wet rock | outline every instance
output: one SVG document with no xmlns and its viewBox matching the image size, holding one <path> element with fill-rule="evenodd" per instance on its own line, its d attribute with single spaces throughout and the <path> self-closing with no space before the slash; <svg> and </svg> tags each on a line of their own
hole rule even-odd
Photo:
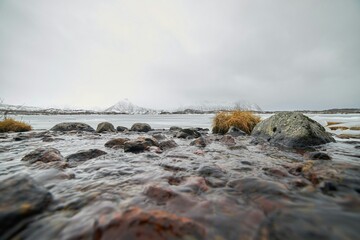
<svg viewBox="0 0 360 240">
<path fill-rule="evenodd" d="M 179 131 L 183 129 L 181 128 L 176 126 L 172 126 L 172 128 L 171 126 L 169 130 L 172 131 Z"/>
<path fill-rule="evenodd" d="M 115 139 L 109 140 L 109 141 L 105 143 L 105 147 L 110 148 L 118 149 L 123 148 L 124 148 L 125 142 L 131 140 L 127 138 L 117 138 Z"/>
<path fill-rule="evenodd" d="M 84 123 L 76 122 L 63 122 L 65 123 L 60 123 L 55 125 L 55 126 L 50 129 L 52 131 L 82 131 L 91 132 L 95 132 L 95 130 L 90 126 Z"/>
<path fill-rule="evenodd" d="M 325 128 L 315 121 L 300 113 L 294 112 L 281 112 L 283 113 L 278 113 L 269 118 L 264 120 L 255 126 L 252 132 L 252 136 L 263 139 L 271 143 L 276 144 L 287 147 L 301 148 L 305 148 L 305 147 L 323 144 L 336 141 L 330 136 L 330 133 L 325 132 Z"/>
<path fill-rule="evenodd" d="M 188 218 L 182 217 L 160 210 L 154 210 L 146 212 L 138 208 L 131 208 L 123 213 L 121 216 L 114 214 L 114 217 L 105 225 L 102 220 L 96 232 L 97 236 L 102 239 L 154 239 L 163 240 L 172 239 L 176 240 L 185 239 L 206 239 L 206 234 L 205 229 L 199 224 Z M 108 217 L 101 219 L 110 219 Z"/>
<path fill-rule="evenodd" d="M 276 167 L 272 167 L 270 168 L 266 168 L 262 169 L 266 172 L 267 175 L 283 178 L 284 177 L 290 177 L 290 175 L 286 170 L 286 169 L 280 167 L 274 168 Z"/>
<path fill-rule="evenodd" d="M 61 141 L 65 139 L 61 138 L 57 138 L 49 137 L 46 137 L 42 138 L 42 141 L 44 142 L 48 142 Z"/>
<path fill-rule="evenodd" d="M 234 137 L 233 137 L 230 135 L 224 135 L 220 140 L 220 142 L 228 146 L 232 146 L 236 145 L 236 141 L 235 141 Z"/>
<path fill-rule="evenodd" d="M 119 132 L 123 132 L 128 130 L 129 129 L 123 126 L 117 126 L 116 130 Z"/>
<path fill-rule="evenodd" d="M 244 194 L 252 195 L 253 194 L 259 195 L 268 194 L 278 196 L 284 196 L 287 194 L 288 190 L 286 186 L 280 183 L 276 182 L 268 181 L 260 179 L 254 178 L 242 178 L 244 179 L 235 180 L 231 182 L 228 183 L 228 186 L 235 189 L 240 192 Z"/>
<path fill-rule="evenodd" d="M 40 162 L 47 163 L 59 161 L 63 161 L 65 160 L 63 156 L 61 155 L 60 151 L 54 148 L 48 147 L 50 148 L 38 148 L 24 156 L 22 159 L 22 161 L 26 161 L 32 164 L 33 163 L 40 161 Z"/>
<path fill-rule="evenodd" d="M 285 239 L 300 240 L 305 239 L 309 240 L 328 239 L 357 239 L 359 235 L 358 224 L 360 220 L 360 214 L 353 212 L 346 212 L 340 211 L 335 208 L 325 209 L 327 208 L 295 208 L 286 208 L 281 210 L 275 214 L 271 215 L 269 219 L 264 223 L 259 231 L 260 235 L 258 239 Z"/>
<path fill-rule="evenodd" d="M 331 158 L 327 153 L 321 152 L 310 152 L 305 154 L 305 157 L 310 160 L 331 160 Z"/>
<path fill-rule="evenodd" d="M 177 147 L 179 145 L 173 140 L 168 140 L 160 142 L 160 144 L 159 145 L 161 149 L 165 150 Z"/>
<path fill-rule="evenodd" d="M 136 123 L 132 125 L 131 130 L 132 131 L 143 132 L 147 132 L 151 130 L 151 126 L 149 124 L 143 123 Z"/>
<path fill-rule="evenodd" d="M 96 130 L 97 133 L 108 132 L 116 132 L 116 130 L 113 125 L 114 124 L 112 124 L 108 122 L 101 122 L 103 123 L 99 123 Z"/>
<path fill-rule="evenodd" d="M 199 194 L 197 193 L 205 192 L 209 190 L 209 188 L 207 185 L 207 181 L 202 177 L 191 176 L 187 178 L 186 178 L 185 182 L 183 182 L 182 186 L 186 188 L 191 190 L 194 194 Z"/>
<path fill-rule="evenodd" d="M 203 147 L 201 148 L 206 147 L 206 140 L 202 137 L 200 137 L 194 140 L 189 144 L 192 146 L 201 147 Z"/>
<path fill-rule="evenodd" d="M 245 132 L 238 128 L 234 126 L 231 126 L 228 131 L 227 134 L 233 137 L 243 136 L 247 136 L 247 134 Z"/>
<path fill-rule="evenodd" d="M 0 182 L 0 236 L 6 239 L 6 232 L 17 226 L 20 222 L 28 217 L 41 212 L 45 210 L 48 205 L 52 200 L 52 195 L 44 188 L 38 185 L 33 179 L 26 175 L 18 174 L 5 179 Z"/>
<path fill-rule="evenodd" d="M 177 196 L 178 196 L 178 194 L 171 190 L 160 186 L 153 185 L 146 188 L 144 192 L 145 195 L 155 201 L 159 204 L 163 204 L 167 202 L 169 200 Z"/>
<path fill-rule="evenodd" d="M 87 150 L 83 150 L 76 153 L 70 155 L 66 157 L 66 161 L 71 165 L 69 166 L 76 166 L 79 162 L 83 162 L 100 156 L 107 154 L 107 153 L 101 150 L 97 149 L 91 149 Z"/>
<path fill-rule="evenodd" d="M 213 188 L 217 188 L 226 186 L 227 181 L 225 181 L 221 179 L 213 177 L 206 177 L 206 184 L 212 187 Z"/>
<path fill-rule="evenodd" d="M 158 147 L 159 145 L 155 138 L 150 138 L 144 137 L 140 137 L 134 140 L 126 141 L 124 144 L 124 152 L 130 152 L 137 153 L 142 152 L 146 150 L 149 150 L 149 147 L 154 146 Z"/>
<path fill-rule="evenodd" d="M 167 139 L 166 138 L 166 136 L 162 134 L 158 133 L 154 134 L 153 133 L 152 137 L 159 141 Z"/>
<path fill-rule="evenodd" d="M 202 166 L 197 170 L 197 171 L 200 176 L 207 177 L 209 176 L 217 178 L 221 178 L 225 176 L 225 172 L 219 167 L 215 165 L 212 166 L 206 165 Z"/>
<path fill-rule="evenodd" d="M 197 138 L 201 137 L 201 134 L 197 131 L 195 129 L 187 128 L 185 129 L 181 129 L 176 135 L 177 138 L 183 138 L 188 139 Z"/>
</svg>

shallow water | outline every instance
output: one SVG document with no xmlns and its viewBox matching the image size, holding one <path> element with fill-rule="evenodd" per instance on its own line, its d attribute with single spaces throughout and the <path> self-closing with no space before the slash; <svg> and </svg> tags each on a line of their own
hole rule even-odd
<svg viewBox="0 0 360 240">
<path fill-rule="evenodd" d="M 251 137 L 235 137 L 235 145 L 223 143 L 220 136 L 203 132 L 207 145 L 203 148 L 190 145 L 191 140 L 175 138 L 173 132 L 160 130 L 142 134 L 134 133 L 109 133 L 101 134 L 81 132 L 73 132 L 65 133 L 36 130 L 30 133 L 18 134 L 14 133 L 2 135 L 0 139 L 0 181 L 14 174 L 27 173 L 52 194 L 54 199 L 46 210 L 32 217 L 19 229 L 5 236 L 23 239 L 93 239 L 101 228 L 100 236 L 104 239 L 114 239 L 113 230 L 120 239 L 131 239 L 139 233 L 148 234 L 145 226 L 134 223 L 143 221 L 150 226 L 161 226 L 160 232 L 165 239 L 186 239 L 181 233 L 189 226 L 192 239 L 316 239 L 322 238 L 349 239 L 360 234 L 357 225 L 360 219 L 360 159 L 358 139 L 340 139 L 336 142 L 317 147 L 316 150 L 326 153 L 332 157 L 332 161 L 308 161 L 306 154 L 283 150 L 264 144 L 254 144 Z M 144 116 L 126 115 L 106 116 L 24 116 L 23 120 L 28 121 L 37 129 L 48 129 L 57 123 L 64 121 L 79 121 L 88 123 L 94 127 L 100 122 L 109 121 L 114 124 L 129 127 L 135 122 L 147 122 L 154 128 L 168 128 L 174 125 L 182 127 L 210 127 L 212 115 L 168 115 Z M 65 157 L 81 150 L 100 149 L 108 154 L 80 163 L 75 167 L 62 168 L 50 167 L 46 164 L 29 164 L 21 160 L 28 152 L 40 147 L 55 147 Z M 168 139 L 173 139 L 179 146 L 159 153 L 148 151 L 136 154 L 108 148 L 103 145 L 109 140 L 120 137 L 134 139 L 140 136 L 151 136 L 159 132 Z M 310 115 L 325 126 L 327 121 L 337 121 L 354 124 L 360 119 L 359 115 Z M 132 221 L 125 230 L 137 232 L 136 234 L 123 236 L 121 226 Z M 179 226 L 180 232 L 176 232 L 177 225 L 189 221 L 194 225 Z M 162 218 L 167 220 L 167 227 L 161 225 Z M 19 141 L 13 141 L 18 136 L 26 137 Z M 52 142 L 43 141 L 47 137 L 53 138 Z M 130 211 L 135 220 L 125 215 Z M 146 219 L 146 214 L 151 214 L 152 220 Z M 160 218 L 155 211 L 160 210 L 162 214 Z M 138 211 L 143 212 L 139 221 Z"/>
</svg>

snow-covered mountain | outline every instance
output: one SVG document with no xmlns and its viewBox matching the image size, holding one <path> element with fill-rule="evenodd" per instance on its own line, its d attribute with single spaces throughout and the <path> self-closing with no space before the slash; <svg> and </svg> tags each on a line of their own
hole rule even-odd
<svg viewBox="0 0 360 240">
<path fill-rule="evenodd" d="M 104 112 L 127 113 L 125 114 L 141 114 L 158 113 L 154 110 L 150 109 L 141 107 L 136 105 L 132 103 L 127 99 L 125 99 L 120 101 L 114 105 L 106 109 Z"/>
<path fill-rule="evenodd" d="M 202 111 L 209 111 L 230 110 L 239 110 L 258 111 L 262 111 L 262 110 L 257 104 L 251 103 L 245 101 L 229 102 L 222 102 L 204 101 L 204 102 L 180 108 L 179 110 L 190 109 Z"/>
</svg>

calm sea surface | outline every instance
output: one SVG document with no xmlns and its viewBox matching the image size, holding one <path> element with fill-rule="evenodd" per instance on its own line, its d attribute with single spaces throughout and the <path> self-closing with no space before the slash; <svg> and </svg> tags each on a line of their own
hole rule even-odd
<svg viewBox="0 0 360 240">
<path fill-rule="evenodd" d="M 106 121 L 111 123 L 115 126 L 124 126 L 130 128 L 134 122 L 142 122 L 150 124 L 152 128 L 156 129 L 161 128 L 170 128 L 171 126 L 188 127 L 194 127 L 211 128 L 211 125 L 214 114 L 195 114 L 187 115 L 183 114 L 179 115 L 173 115 L 25 115 L 9 116 L 15 118 L 15 119 L 24 121 L 32 125 L 35 130 L 42 130 L 49 129 L 59 122 L 82 122 L 88 124 L 94 128 L 96 128 L 99 123 Z M 360 114 L 306 114 L 310 117 L 325 126 L 329 121 L 334 122 L 341 122 L 347 126 L 351 126 L 360 125 Z M 262 119 L 268 118 L 272 114 L 260 114 Z"/>
</svg>

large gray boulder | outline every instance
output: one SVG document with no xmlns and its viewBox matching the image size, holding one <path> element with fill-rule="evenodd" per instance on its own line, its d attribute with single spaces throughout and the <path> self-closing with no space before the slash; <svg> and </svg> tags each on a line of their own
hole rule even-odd
<svg viewBox="0 0 360 240">
<path fill-rule="evenodd" d="M 0 181 L 0 229 L 0 239 L 11 239 L 5 233 L 10 230 L 25 219 L 36 214 L 43 212 L 51 202 L 53 199 L 52 194 L 45 188 L 37 183 L 37 182 L 27 175 L 21 174 L 16 174 Z"/>
<path fill-rule="evenodd" d="M 84 123 L 76 122 L 65 122 L 57 124 L 55 126 L 50 129 L 50 130 L 55 131 L 80 131 L 95 132 L 95 130 L 90 126 Z"/>
<path fill-rule="evenodd" d="M 106 132 L 116 132 L 116 130 L 113 125 L 114 124 L 112 124 L 108 122 L 101 122 L 103 123 L 99 123 L 96 130 L 97 133 Z"/>
<path fill-rule="evenodd" d="M 131 130 L 132 131 L 143 132 L 147 132 L 151 130 L 151 126 L 149 124 L 145 123 L 136 123 L 132 125 Z"/>
<path fill-rule="evenodd" d="M 287 147 L 300 148 L 304 148 L 308 147 L 327 143 L 335 141 L 328 132 L 325 131 L 325 128 L 315 121 L 300 113 L 294 112 L 282 112 L 276 114 L 269 118 L 263 121 L 256 125 L 251 134 L 254 137 L 263 139 L 271 143 Z"/>
</svg>

